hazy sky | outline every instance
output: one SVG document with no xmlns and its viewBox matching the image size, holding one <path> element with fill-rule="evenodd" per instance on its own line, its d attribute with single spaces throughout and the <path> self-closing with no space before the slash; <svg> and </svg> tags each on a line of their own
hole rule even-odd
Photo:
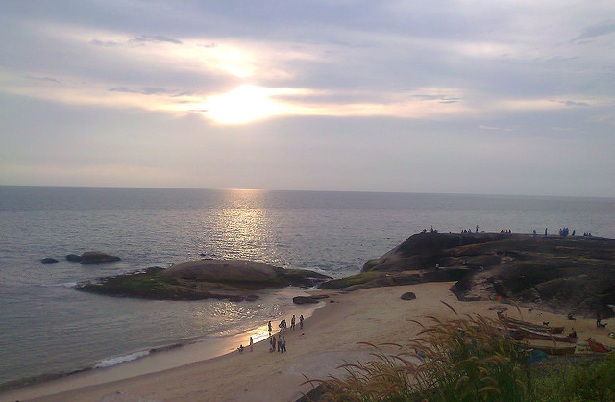
<svg viewBox="0 0 615 402">
<path fill-rule="evenodd" d="M 318 0 L 311 1 L 49 0 L 1 0 L 0 9 L 0 185 L 245 188 L 615 196 L 615 0 L 384 1 Z"/>
</svg>

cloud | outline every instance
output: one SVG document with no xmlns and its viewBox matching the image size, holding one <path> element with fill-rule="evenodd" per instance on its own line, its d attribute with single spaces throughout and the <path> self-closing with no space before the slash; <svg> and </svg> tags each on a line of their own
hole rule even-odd
<svg viewBox="0 0 615 402">
<path fill-rule="evenodd" d="M 133 93 L 145 95 L 151 95 L 168 94 L 173 92 L 169 90 L 164 88 L 137 88 L 117 87 L 109 88 L 109 91 L 116 92 L 120 92 Z"/>
<path fill-rule="evenodd" d="M 90 42 L 91 44 L 95 46 L 106 47 L 111 47 L 120 45 L 117 42 L 108 40 L 109 41 L 105 41 L 97 39 L 92 39 Z"/>
<path fill-rule="evenodd" d="M 176 44 L 180 44 L 184 43 L 180 40 L 175 38 L 167 37 L 160 35 L 156 35 L 152 36 L 138 36 L 134 37 L 129 40 L 132 43 L 144 43 L 148 42 L 159 43 L 164 42 Z"/>
<path fill-rule="evenodd" d="M 607 20 L 595 25 L 592 25 L 584 29 L 578 37 L 572 39 L 572 43 L 577 43 L 596 38 L 603 36 L 609 35 L 615 33 L 615 21 Z"/>
<path fill-rule="evenodd" d="M 503 127 L 496 127 L 483 125 L 479 125 L 479 127 L 481 130 L 494 131 L 499 131 L 510 132 L 515 131 L 511 128 Z"/>
<path fill-rule="evenodd" d="M 58 84 L 62 84 L 63 83 L 59 80 L 55 78 L 47 77 L 43 77 L 31 76 L 29 75 L 25 77 L 31 80 L 45 82 L 49 82 Z"/>
</svg>

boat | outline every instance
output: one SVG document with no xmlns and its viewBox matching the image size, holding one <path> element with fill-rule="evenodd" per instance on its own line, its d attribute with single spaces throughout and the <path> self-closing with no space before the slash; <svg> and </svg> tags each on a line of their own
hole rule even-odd
<svg viewBox="0 0 615 402">
<path fill-rule="evenodd" d="M 590 349 L 593 351 L 601 353 L 609 353 L 612 349 L 612 348 L 601 343 L 591 338 L 589 338 L 586 340 L 588 344 Z"/>
<path fill-rule="evenodd" d="M 548 340 L 560 342 L 573 343 L 578 343 L 578 337 L 556 335 L 556 334 L 541 331 L 537 331 L 529 329 L 519 326 L 516 327 L 508 327 L 509 331 L 513 334 L 513 339 L 521 339 L 544 340 Z"/>
<path fill-rule="evenodd" d="M 555 334 L 561 334 L 564 330 L 564 326 L 558 327 L 552 327 L 539 324 L 536 324 L 506 316 L 500 311 L 498 311 L 497 314 L 499 318 L 507 327 L 511 327 L 518 326 L 528 330 L 544 332 Z"/>
<path fill-rule="evenodd" d="M 574 354 L 576 350 L 576 345 L 570 346 L 562 346 L 540 345 L 526 345 L 527 348 L 541 351 L 549 355 L 557 356 L 570 355 Z"/>
</svg>

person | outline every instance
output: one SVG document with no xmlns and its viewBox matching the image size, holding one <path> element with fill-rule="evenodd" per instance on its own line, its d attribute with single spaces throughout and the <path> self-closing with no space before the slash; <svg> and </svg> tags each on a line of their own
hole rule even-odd
<svg viewBox="0 0 615 402">
<path fill-rule="evenodd" d="M 276 338 L 275 336 L 271 336 L 272 340 L 272 345 L 271 352 L 274 352 L 276 349 Z"/>
<path fill-rule="evenodd" d="M 272 334 L 272 325 L 270 320 L 268 323 L 268 330 L 270 337 Z"/>
<path fill-rule="evenodd" d="M 598 328 L 600 328 L 602 323 L 601 324 L 602 318 L 602 317 L 599 311 L 596 313 L 597 327 Z"/>
<path fill-rule="evenodd" d="M 301 314 L 299 319 L 300 323 L 300 328 L 302 331 L 304 324 L 304 316 L 302 315 Z"/>
<path fill-rule="evenodd" d="M 281 341 L 281 353 L 287 352 L 286 351 L 286 341 L 284 336 L 282 334 Z"/>
<path fill-rule="evenodd" d="M 282 342 L 282 333 L 280 333 L 278 334 L 277 347 L 277 351 L 280 352 L 281 352 Z"/>
<path fill-rule="evenodd" d="M 253 337 L 250 337 L 250 351 L 253 352 Z"/>
<path fill-rule="evenodd" d="M 241 344 L 239 348 L 238 349 L 239 353 L 242 354 L 244 349 L 243 345 Z"/>
<path fill-rule="evenodd" d="M 293 330 L 295 330 L 295 323 L 296 319 L 294 314 L 293 313 L 291 320 L 291 324 L 290 328 Z"/>
<path fill-rule="evenodd" d="M 548 228 L 545 228 L 544 236 L 547 237 L 548 235 Z"/>
</svg>

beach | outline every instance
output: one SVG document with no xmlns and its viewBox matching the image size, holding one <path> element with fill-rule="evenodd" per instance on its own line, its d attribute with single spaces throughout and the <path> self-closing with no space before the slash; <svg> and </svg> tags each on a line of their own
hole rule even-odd
<svg viewBox="0 0 615 402">
<path fill-rule="evenodd" d="M 595 319 L 578 317 L 576 321 L 569 321 L 564 314 L 556 314 L 537 309 L 519 308 L 496 301 L 459 302 L 450 290 L 453 283 L 446 282 L 359 290 L 351 292 L 327 291 L 318 290 L 313 292 L 331 295 L 324 307 L 318 309 L 307 319 L 303 331 L 298 328 L 284 331 L 287 347 L 287 353 L 270 352 L 267 340 L 255 343 L 253 352 L 247 347 L 243 353 L 235 351 L 207 360 L 206 345 L 194 345 L 194 350 L 183 348 L 158 353 L 135 364 L 129 363 L 109 368 L 80 373 L 44 383 L 0 394 L 0 401 L 52 401 L 99 402 L 214 401 L 294 401 L 312 388 L 305 379 L 325 379 L 330 375 L 342 375 L 343 371 L 335 368 L 345 362 L 365 361 L 371 358 L 372 347 L 361 342 L 376 344 L 391 343 L 405 344 L 416 336 L 422 327 L 413 320 L 429 325 L 434 322 L 427 316 L 445 320 L 466 314 L 479 314 L 488 318 L 496 318 L 496 310 L 506 308 L 509 315 L 538 323 L 549 321 L 551 326 L 565 326 L 566 334 L 575 328 L 581 340 L 591 337 L 612 346 L 613 342 L 607 335 L 609 331 L 596 329 Z M 164 364 L 157 365 L 156 360 L 164 361 L 175 359 L 182 353 L 194 354 L 199 348 L 205 360 L 169 369 L 163 369 Z M 229 344 L 217 350 L 232 350 L 240 344 L 249 345 L 249 333 L 226 340 Z M 133 367 L 148 366 L 153 372 L 138 375 Z M 416 293 L 416 300 L 402 300 L 401 295 L 409 291 Z M 272 322 L 275 332 L 279 322 Z M 284 319 L 290 324 L 290 315 Z"/>
</svg>

